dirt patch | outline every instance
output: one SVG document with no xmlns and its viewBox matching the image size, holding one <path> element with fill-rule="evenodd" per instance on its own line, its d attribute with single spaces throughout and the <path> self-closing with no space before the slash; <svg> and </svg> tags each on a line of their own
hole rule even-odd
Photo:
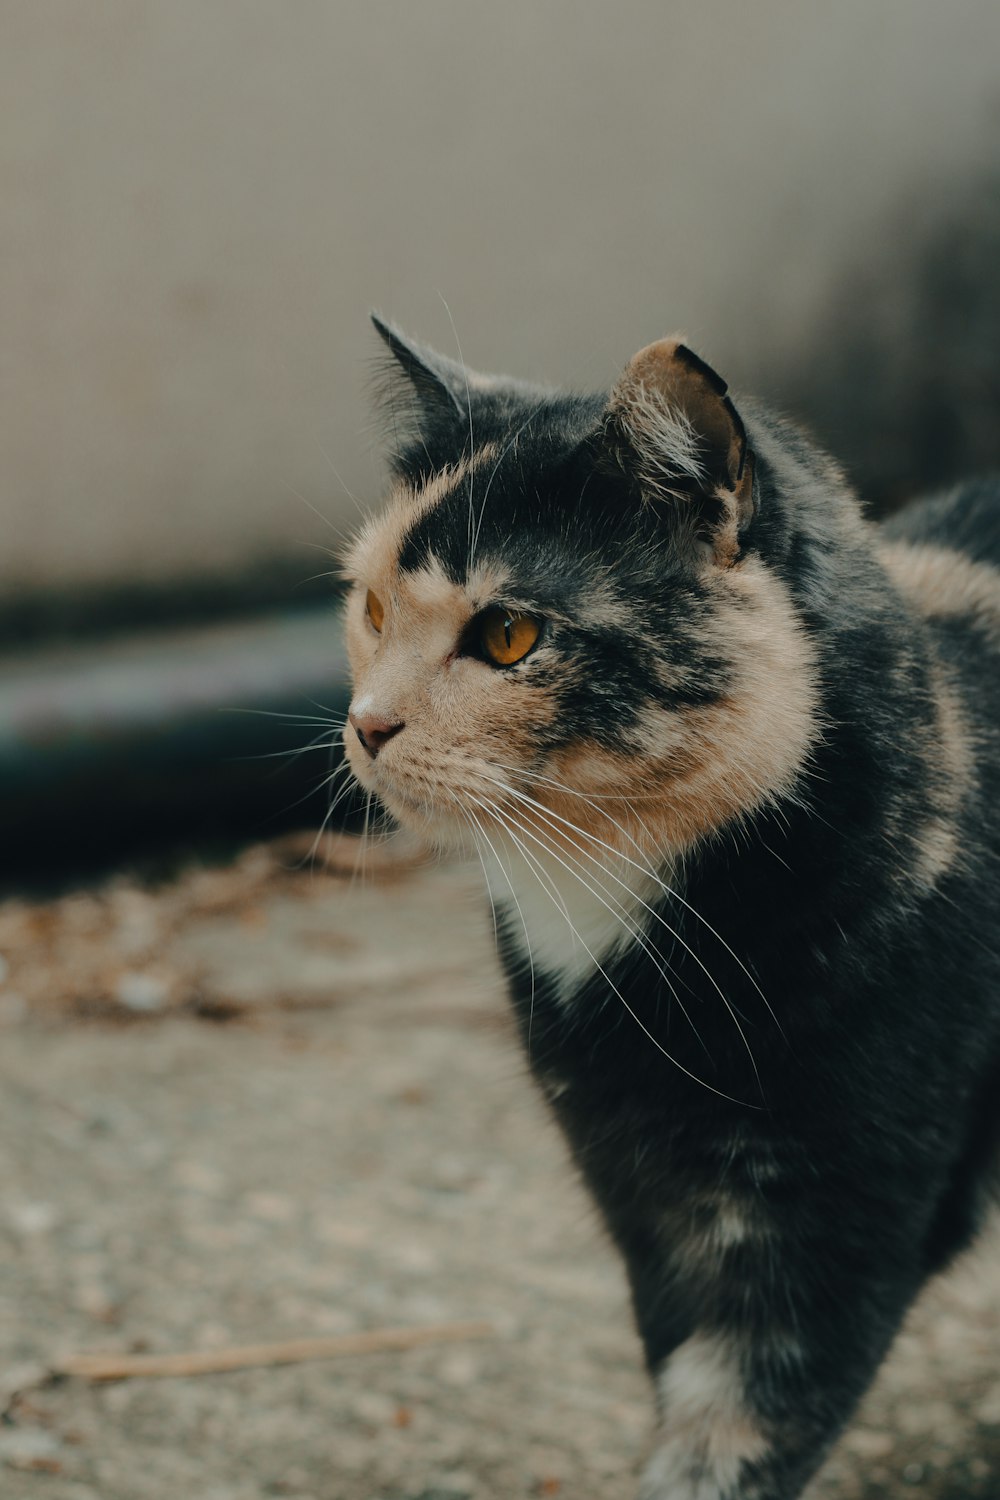
<svg viewBox="0 0 1000 1500">
<path fill-rule="evenodd" d="M 419 867 L 389 851 L 355 879 L 356 844 L 331 839 L 314 869 L 301 863 L 310 841 L 254 848 L 226 870 L 195 870 L 155 891 L 123 881 L 51 903 L 0 905 L 0 1410 L 0 1495 L 5 1500 L 265 1500 L 497 1500 L 560 1494 L 579 1500 L 626 1500 L 651 1429 L 651 1408 L 620 1269 L 524 1072 L 492 953 L 490 916 L 459 870 Z M 812 1493 L 823 1500 L 994 1499 L 1000 1491 L 1000 1276 L 993 1239 L 967 1267 L 932 1289 L 910 1321 L 866 1406 Z M 493 1338 L 315 1364 L 106 1385 L 44 1379 L 60 1351 L 207 1349 L 384 1327 L 482 1319 L 493 1324 Z"/>
</svg>

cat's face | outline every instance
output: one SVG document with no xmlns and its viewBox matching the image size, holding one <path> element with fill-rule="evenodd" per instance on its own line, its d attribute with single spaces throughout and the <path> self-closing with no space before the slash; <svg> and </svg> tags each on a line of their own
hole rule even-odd
<svg viewBox="0 0 1000 1500">
<path fill-rule="evenodd" d="M 464 464 L 419 490 L 401 489 L 387 516 L 366 528 L 352 550 L 349 566 L 354 582 L 347 605 L 346 630 L 354 690 L 345 742 L 355 776 L 404 824 L 439 842 L 457 838 L 501 796 L 500 783 L 535 766 L 557 710 L 552 685 L 557 624 L 542 610 L 547 601 L 526 597 L 522 581 L 500 559 L 480 557 L 459 577 L 452 576 L 433 551 L 416 560 L 404 558 L 407 537 L 432 508 L 465 499 L 472 471 Z M 488 654 L 492 644 L 495 656 L 513 659 L 503 666 Z"/>
<path fill-rule="evenodd" d="M 502 839 L 508 830 L 565 850 L 580 828 L 615 847 L 676 852 L 780 790 L 794 774 L 814 729 L 809 648 L 780 584 L 756 554 L 741 551 L 740 533 L 752 523 L 752 460 L 746 457 L 742 426 L 704 368 L 666 343 L 638 356 L 608 402 L 556 396 L 478 379 L 472 384 L 435 356 L 401 346 L 420 365 L 417 376 L 388 336 L 419 397 L 417 442 L 398 458 L 399 480 L 385 514 L 367 523 L 348 555 L 347 641 L 354 688 L 345 746 L 354 774 L 400 822 L 436 844 L 461 843 L 471 834 Z"/>
</svg>

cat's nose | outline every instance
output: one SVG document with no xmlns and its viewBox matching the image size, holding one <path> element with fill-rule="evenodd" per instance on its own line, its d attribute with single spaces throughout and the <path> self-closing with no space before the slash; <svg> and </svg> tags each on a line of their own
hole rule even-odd
<svg viewBox="0 0 1000 1500">
<path fill-rule="evenodd" d="M 403 722 L 391 722 L 374 714 L 350 712 L 348 717 L 361 745 L 373 760 L 383 745 L 404 727 Z"/>
</svg>

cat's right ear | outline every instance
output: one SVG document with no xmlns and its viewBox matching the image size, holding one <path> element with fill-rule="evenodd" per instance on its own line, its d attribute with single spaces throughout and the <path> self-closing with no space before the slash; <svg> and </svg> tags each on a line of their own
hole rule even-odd
<svg viewBox="0 0 1000 1500">
<path fill-rule="evenodd" d="M 390 457 L 396 472 L 409 473 L 435 468 L 441 454 L 453 455 L 456 441 L 463 443 L 469 427 L 470 377 L 464 366 L 411 339 L 372 311 L 371 320 L 391 356 L 380 365 L 378 384 L 379 403 L 385 413 L 392 447 Z"/>
</svg>

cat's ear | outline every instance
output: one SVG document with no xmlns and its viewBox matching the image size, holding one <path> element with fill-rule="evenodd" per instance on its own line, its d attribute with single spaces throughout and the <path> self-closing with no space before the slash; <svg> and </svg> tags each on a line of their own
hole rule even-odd
<svg viewBox="0 0 1000 1500">
<path fill-rule="evenodd" d="M 756 514 L 753 453 L 749 450 L 743 422 L 727 393 L 727 384 L 677 336 L 649 344 L 633 357 L 614 388 L 605 416 L 604 437 L 618 465 L 637 483 L 644 500 L 666 503 L 694 535 L 711 544 L 718 561 L 728 563 L 740 556 L 741 537 Z"/>
<path fill-rule="evenodd" d="M 417 398 L 424 404 L 449 417 L 466 414 L 469 379 L 464 366 L 407 337 L 397 328 L 372 312 L 370 316 L 373 325 L 393 357 L 395 363 L 407 378 Z"/>
<path fill-rule="evenodd" d="M 386 415 L 392 446 L 391 461 L 397 473 L 414 478 L 455 459 L 469 431 L 469 405 L 472 378 L 464 366 L 407 337 L 399 329 L 372 313 L 371 320 L 391 356 L 381 367 L 378 390 L 379 402 Z"/>
</svg>

